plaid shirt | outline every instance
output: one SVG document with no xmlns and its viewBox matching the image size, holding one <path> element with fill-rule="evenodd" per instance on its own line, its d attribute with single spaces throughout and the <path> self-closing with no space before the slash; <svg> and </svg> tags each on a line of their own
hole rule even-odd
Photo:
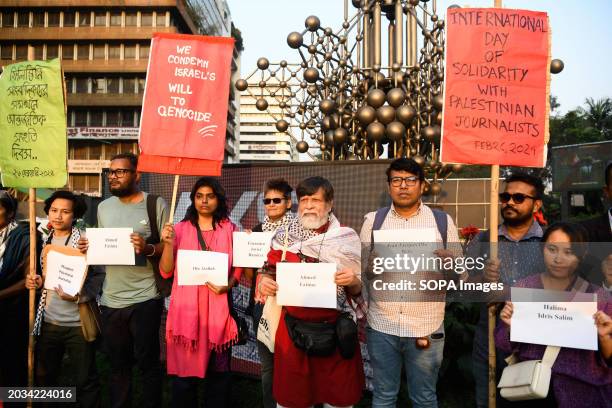
<svg viewBox="0 0 612 408">
<path fill-rule="evenodd" d="M 431 334 L 439 328 L 444 321 L 445 302 L 421 302 L 417 301 L 405 302 L 396 301 L 392 302 L 386 302 L 375 299 L 370 299 L 367 314 L 368 325 L 373 329 L 386 334 L 402 337 L 421 337 Z M 380 229 L 409 229 L 432 228 L 436 231 L 436 241 L 442 244 L 442 238 L 438 230 L 432 209 L 420 202 L 417 212 L 408 218 L 403 217 L 397 213 L 392 205 Z M 455 256 L 461 256 L 461 248 L 457 229 L 451 217 L 447 216 L 448 221 L 447 236 L 447 248 L 453 252 Z M 360 235 L 361 241 L 369 247 L 371 240 L 375 211 L 365 215 Z"/>
</svg>

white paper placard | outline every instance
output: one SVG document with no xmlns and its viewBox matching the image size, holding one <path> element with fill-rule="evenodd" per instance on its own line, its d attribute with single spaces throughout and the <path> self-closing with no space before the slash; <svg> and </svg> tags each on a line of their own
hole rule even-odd
<svg viewBox="0 0 612 408">
<path fill-rule="evenodd" d="M 418 229 L 412 228 L 408 229 L 389 230 L 387 229 L 373 231 L 375 244 L 374 249 L 378 257 L 387 258 L 395 258 L 399 255 L 406 261 L 405 265 L 413 265 L 412 269 L 406 271 L 413 273 L 419 271 L 438 271 L 438 262 L 434 262 L 438 257 L 432 252 L 442 246 L 436 242 L 436 228 L 426 228 Z M 394 272 L 392 269 L 387 272 Z"/>
<path fill-rule="evenodd" d="M 130 236 L 133 232 L 133 228 L 86 228 L 86 234 L 89 244 L 87 255 L 87 263 L 90 265 L 135 265 L 135 253 L 133 244 L 131 243 Z"/>
<path fill-rule="evenodd" d="M 278 305 L 291 306 L 331 308 L 336 308 L 337 302 L 337 289 L 334 276 L 336 272 L 336 263 L 294 263 L 280 262 L 276 264 L 276 281 L 278 285 L 277 298 Z"/>
<path fill-rule="evenodd" d="M 87 264 L 85 256 L 74 256 L 66 255 L 52 250 L 47 253 L 46 260 L 46 273 L 44 287 L 46 289 L 53 290 L 60 285 L 63 291 L 70 296 L 74 296 L 80 292 L 87 272 Z"/>
<path fill-rule="evenodd" d="M 228 286 L 228 268 L 229 258 L 227 254 L 212 251 L 190 250 L 178 250 L 177 261 L 178 285 L 183 286 L 205 285 L 208 282 L 218 286 Z"/>
<path fill-rule="evenodd" d="M 545 345 L 549 345 L 579 349 L 598 350 L 597 332 L 593 317 L 597 310 L 596 294 L 590 293 L 578 293 L 554 291 L 539 289 L 519 288 L 511 287 L 511 294 L 514 309 L 511 324 L 510 341 Z M 560 294 L 573 297 L 575 301 L 537 301 L 533 302 L 515 301 L 513 299 L 535 299 L 542 300 L 551 299 Z"/>
<path fill-rule="evenodd" d="M 436 228 L 410 228 L 408 229 L 382 229 L 373 231 L 375 243 L 391 243 L 395 242 L 410 243 L 436 243 Z"/>
<path fill-rule="evenodd" d="M 240 267 L 246 267 L 259 268 L 263 265 L 267 258 L 274 232 L 253 232 L 249 233 L 243 232 L 233 232 L 233 266 Z"/>
</svg>

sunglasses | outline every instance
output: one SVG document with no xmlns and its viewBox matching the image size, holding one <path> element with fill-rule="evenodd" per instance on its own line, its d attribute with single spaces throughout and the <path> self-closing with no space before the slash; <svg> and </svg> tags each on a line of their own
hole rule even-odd
<svg viewBox="0 0 612 408">
<path fill-rule="evenodd" d="M 503 204 L 507 203 L 512 199 L 513 203 L 520 204 L 524 202 L 526 198 L 533 199 L 531 200 L 536 200 L 536 197 L 530 196 L 525 194 L 519 193 L 510 194 L 510 193 L 505 192 L 499 194 L 499 199 Z"/>
<path fill-rule="evenodd" d="M 286 199 L 283 198 L 264 198 L 262 202 L 266 205 L 272 204 L 270 203 L 279 204 Z"/>
</svg>

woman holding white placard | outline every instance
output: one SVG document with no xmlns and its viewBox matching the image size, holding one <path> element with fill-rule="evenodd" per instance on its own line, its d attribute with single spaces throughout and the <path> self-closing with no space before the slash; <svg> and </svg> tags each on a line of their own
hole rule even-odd
<svg viewBox="0 0 612 408">
<path fill-rule="evenodd" d="M 279 178 L 266 181 L 264 188 L 264 195 L 263 202 L 266 215 L 263 223 L 257 225 L 251 230 L 254 232 L 275 232 L 280 229 L 285 228 L 294 220 L 294 216 L 291 210 L 292 205 L 291 194 L 293 190 L 286 180 Z M 266 345 L 258 340 L 257 347 L 261 365 L 261 375 L 263 404 L 264 408 L 276 408 L 276 402 L 272 394 L 272 387 L 274 360 L 274 355 Z M 255 333 L 258 332 L 259 323 L 263 314 L 264 304 L 266 300 L 264 296 L 257 296 L 256 290 L 257 284 L 260 281 L 261 275 L 252 269 L 248 268 L 244 270 L 246 276 L 252 283 L 250 297 L 250 308 L 252 308 L 252 313 Z"/>
<path fill-rule="evenodd" d="M 546 270 L 540 274 L 530 276 L 517 283 L 516 287 L 566 291 L 577 291 L 597 294 L 598 311 L 594 316 L 594 323 L 597 327 L 599 351 L 584 350 L 562 347 L 552 367 L 552 374 L 548 397 L 544 400 L 536 400 L 512 403 L 512 406 L 554 406 L 565 407 L 588 406 L 592 408 L 605 407 L 612 401 L 612 372 L 610 365 L 612 354 L 612 306 L 605 292 L 600 288 L 587 282 L 578 276 L 579 265 L 586 252 L 586 231 L 578 225 L 569 223 L 557 223 L 548 228 L 543 237 L 543 253 Z M 510 342 L 510 331 L 513 313 L 513 302 L 507 302 L 500 314 L 501 321 L 496 330 L 495 336 L 497 348 L 507 353 L 513 353 L 519 361 L 538 360 L 542 359 L 546 346 L 526 343 Z"/>
<path fill-rule="evenodd" d="M 104 270 L 97 266 L 90 266 L 81 290 L 74 296 L 65 293 L 60 284 L 53 290 L 44 289 L 39 303 L 35 321 L 34 332 L 38 337 L 36 345 L 36 385 L 48 387 L 58 386 L 65 353 L 69 357 L 63 374 L 71 379 L 63 386 L 77 386 L 76 398 L 81 407 L 99 407 L 99 384 L 95 361 L 95 346 L 94 341 L 98 330 L 88 331 L 90 324 L 99 322 L 99 312 L 96 298 L 100 292 L 105 275 Z M 48 229 L 43 231 L 43 246 L 50 245 L 61 247 L 77 248 L 77 243 L 83 232 L 75 223 L 85 214 L 87 208 L 83 199 L 69 191 L 55 191 L 45 202 L 44 210 L 48 217 Z M 26 280 L 26 287 L 38 289 L 43 288 L 44 278 L 36 274 L 35 278 L 28 276 Z"/>
<path fill-rule="evenodd" d="M 166 247 L 160 260 L 160 272 L 165 279 L 177 274 L 177 254 L 179 250 L 204 250 L 228 254 L 228 286 L 218 286 L 209 282 L 205 285 L 193 286 L 179 286 L 178 279 L 174 280 L 166 325 L 167 359 L 168 374 L 173 375 L 172 394 L 172 406 L 197 406 L 197 391 L 199 379 L 206 378 L 207 391 L 205 392 L 206 406 L 225 408 L 229 404 L 231 347 L 238 340 L 238 327 L 231 315 L 228 290 L 238 282 L 241 272 L 240 268 L 232 268 L 232 245 L 233 233 L 237 228 L 229 219 L 224 189 L 214 177 L 201 177 L 194 185 L 190 195 L 191 203 L 183 220 L 175 226 L 167 224 L 161 234 L 162 241 Z"/>
</svg>

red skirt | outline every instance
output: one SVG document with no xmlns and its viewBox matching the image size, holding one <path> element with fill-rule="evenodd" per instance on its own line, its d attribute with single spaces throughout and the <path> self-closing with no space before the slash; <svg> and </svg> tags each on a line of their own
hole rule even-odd
<svg viewBox="0 0 612 408">
<path fill-rule="evenodd" d="M 337 349 L 332 356 L 322 357 L 316 357 L 308 356 L 301 350 L 295 347 L 289 336 L 285 322 L 284 317 L 287 312 L 295 318 L 314 322 L 333 321 L 337 318 L 338 312 L 332 309 L 285 307 L 282 312 L 275 339 L 274 362 L 273 394 L 277 402 L 283 406 L 293 408 L 306 408 L 316 404 L 325 403 L 337 406 L 348 406 L 356 404 L 361 398 L 365 383 L 362 359 L 359 344 L 356 345 L 356 352 L 352 359 L 343 359 Z"/>
</svg>

